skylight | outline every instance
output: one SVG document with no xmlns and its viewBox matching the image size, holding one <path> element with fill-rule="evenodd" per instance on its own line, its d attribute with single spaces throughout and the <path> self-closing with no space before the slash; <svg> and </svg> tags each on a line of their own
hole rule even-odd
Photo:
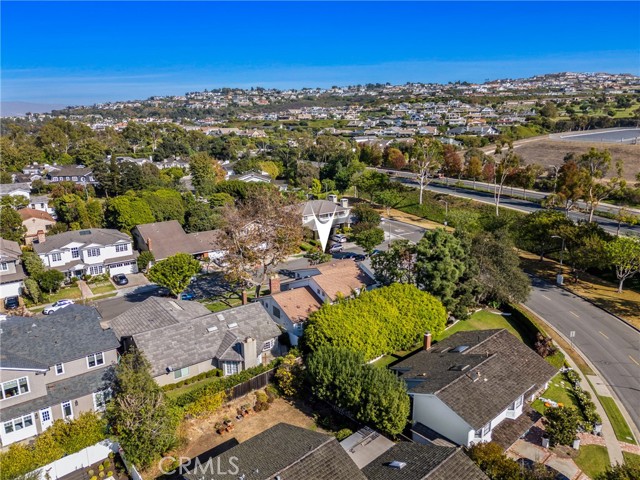
<svg viewBox="0 0 640 480">
<path fill-rule="evenodd" d="M 237 328 L 238 326 L 238 324 L 234 322 L 232 323 L 230 323 L 227 325 L 229 329 Z"/>
<path fill-rule="evenodd" d="M 461 353 L 470 348 L 469 347 L 468 345 L 459 345 L 461 346 L 457 346 L 450 351 L 453 353 Z"/>
</svg>

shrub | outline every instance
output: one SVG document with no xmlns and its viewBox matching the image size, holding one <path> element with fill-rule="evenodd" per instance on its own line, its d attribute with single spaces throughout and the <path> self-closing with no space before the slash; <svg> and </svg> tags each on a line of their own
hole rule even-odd
<svg viewBox="0 0 640 480">
<path fill-rule="evenodd" d="M 285 356 L 275 374 L 275 378 L 278 386 L 284 395 L 290 397 L 297 395 L 300 389 L 302 380 L 302 369 L 295 356 L 290 353 Z"/>
<path fill-rule="evenodd" d="M 353 434 L 352 430 L 351 430 L 347 428 L 344 428 L 336 432 L 335 436 L 338 441 L 341 441 Z"/>
<path fill-rule="evenodd" d="M 225 392 L 219 392 L 217 393 L 203 396 L 194 402 L 186 406 L 184 410 L 185 414 L 191 415 L 195 417 L 202 416 L 214 412 L 222 406 L 225 400 L 226 396 Z"/>
<path fill-rule="evenodd" d="M 577 410 L 573 407 L 559 407 L 555 408 L 548 408 L 545 412 L 545 429 L 550 439 L 552 445 L 571 445 L 575 438 L 580 422 L 580 416 Z"/>
</svg>

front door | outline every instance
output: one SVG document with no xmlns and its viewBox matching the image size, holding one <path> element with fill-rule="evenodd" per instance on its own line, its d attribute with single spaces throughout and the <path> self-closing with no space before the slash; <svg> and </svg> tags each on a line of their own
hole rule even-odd
<svg viewBox="0 0 640 480">
<path fill-rule="evenodd" d="M 44 431 L 52 425 L 53 421 L 51 408 L 49 407 L 50 408 L 41 409 L 40 412 L 40 419 L 41 427 L 42 431 Z"/>
</svg>

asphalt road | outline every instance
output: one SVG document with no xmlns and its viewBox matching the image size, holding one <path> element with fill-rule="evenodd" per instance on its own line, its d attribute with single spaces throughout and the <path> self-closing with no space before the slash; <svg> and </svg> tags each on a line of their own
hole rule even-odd
<svg viewBox="0 0 640 480">
<path fill-rule="evenodd" d="M 456 188 L 452 186 L 430 183 L 425 189 L 437 193 L 465 198 L 490 204 L 495 204 L 493 193 Z M 506 208 L 510 208 L 524 212 L 530 213 L 544 209 L 539 204 L 516 198 L 507 197 L 503 194 L 500 200 L 500 205 Z M 594 215 L 593 220 L 610 233 L 617 234 L 618 223 L 614 220 Z M 622 225 L 620 229 L 621 234 L 640 236 L 640 226 L 628 226 Z M 575 221 L 588 219 L 588 215 L 578 212 L 570 212 L 569 217 Z M 399 177 L 396 179 L 406 185 L 417 187 L 418 183 L 411 179 L 403 177 Z"/>
<path fill-rule="evenodd" d="M 568 338 L 571 331 L 575 332 L 574 344 L 597 368 L 608 387 L 613 390 L 623 404 L 638 429 L 640 429 L 640 333 L 616 318 L 586 301 L 556 286 L 533 277 L 531 297 L 524 304 Z"/>
</svg>

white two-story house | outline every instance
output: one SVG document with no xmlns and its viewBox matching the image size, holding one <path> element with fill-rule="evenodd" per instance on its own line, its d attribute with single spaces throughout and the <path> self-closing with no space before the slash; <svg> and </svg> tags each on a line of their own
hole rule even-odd
<svg viewBox="0 0 640 480">
<path fill-rule="evenodd" d="M 424 348 L 391 367 L 405 382 L 412 400 L 412 419 L 414 440 L 420 441 L 420 432 L 427 429 L 459 445 L 469 446 L 475 443 L 492 441 L 500 428 L 506 429 L 510 422 L 519 422 L 517 427 L 521 429 L 512 440 L 514 441 L 535 422 L 527 422 L 523 412 L 541 391 L 545 389 L 557 370 L 531 349 L 505 329 L 497 330 L 469 331 L 458 332 L 431 347 L 431 334 L 425 334 Z"/>
<path fill-rule="evenodd" d="M 131 237 L 117 230 L 92 228 L 84 230 L 66 232 L 46 237 L 44 242 L 33 242 L 34 251 L 40 256 L 46 268 L 51 268 L 61 271 L 68 277 L 79 277 L 85 274 L 96 275 L 106 273 L 110 275 L 120 274 L 137 273 L 137 259 L 138 253 L 133 249 Z"/>
<path fill-rule="evenodd" d="M 343 259 L 292 271 L 296 279 L 280 284 L 279 278 L 271 278 L 270 283 L 270 294 L 259 298 L 260 302 L 275 321 L 287 331 L 292 345 L 296 346 L 303 332 L 304 325 L 310 314 L 319 309 L 324 302 L 334 303 L 340 297 L 345 298 L 357 295 L 363 290 L 375 284 L 374 280 L 362 270 L 358 263 L 350 259 Z"/>
<path fill-rule="evenodd" d="M 0 323 L 0 340 L 2 344 L 2 354 L 0 358 L 0 442 L 3 448 L 12 443 L 28 439 L 41 433 L 59 419 L 71 419 L 86 411 L 102 411 L 110 395 L 111 367 L 117 363 L 119 342 L 112 331 L 103 329 L 100 324 L 101 318 L 95 308 L 73 305 L 45 317 L 10 317 Z"/>
<path fill-rule="evenodd" d="M 17 242 L 7 240 L 0 238 L 0 300 L 7 297 L 20 296 L 23 285 L 23 280 L 27 277 L 20 260 L 22 253 L 21 249 Z"/>
</svg>

